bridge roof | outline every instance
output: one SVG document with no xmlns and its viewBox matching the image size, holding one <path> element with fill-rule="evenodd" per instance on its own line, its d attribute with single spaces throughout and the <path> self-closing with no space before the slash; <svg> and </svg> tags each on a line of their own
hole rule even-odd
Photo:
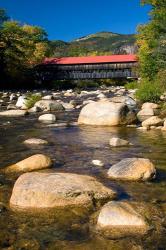
<svg viewBox="0 0 166 250">
<path fill-rule="evenodd" d="M 44 64 L 56 64 L 60 65 L 79 64 L 88 64 L 105 63 L 121 63 L 134 62 L 138 61 L 136 55 L 131 54 L 129 55 L 119 55 L 101 56 L 95 56 L 77 57 L 72 57 L 54 58 L 46 58 L 43 63 Z"/>
</svg>

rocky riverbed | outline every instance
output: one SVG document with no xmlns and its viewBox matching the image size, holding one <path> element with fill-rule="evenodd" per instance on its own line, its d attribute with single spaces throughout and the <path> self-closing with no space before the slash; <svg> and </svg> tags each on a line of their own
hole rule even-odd
<svg viewBox="0 0 166 250">
<path fill-rule="evenodd" d="M 78 93 L 71 90 L 65 91 L 40 91 L 41 100 L 37 101 L 31 108 L 26 107 L 26 98 L 27 92 L 0 92 L 0 99 L 0 228 L 0 249 L 14 250 L 19 249 L 35 249 L 47 250 L 62 249 L 66 250 L 75 249 L 81 250 L 100 249 L 125 249 L 129 247 L 133 250 L 152 249 L 157 250 L 166 248 L 166 201 L 165 197 L 166 179 L 166 128 L 165 119 L 160 117 L 160 106 L 153 103 L 146 103 L 140 106 L 134 98 L 134 90 L 127 91 L 122 87 L 110 87 L 95 90 L 83 91 Z M 32 91 L 37 94 L 39 91 Z"/>
</svg>

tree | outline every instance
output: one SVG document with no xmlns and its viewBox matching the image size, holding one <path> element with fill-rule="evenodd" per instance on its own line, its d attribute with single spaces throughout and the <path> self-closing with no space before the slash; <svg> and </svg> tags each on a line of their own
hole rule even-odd
<svg viewBox="0 0 166 250">
<path fill-rule="evenodd" d="M 18 21 L 4 21 L 1 26 L 0 32 L 1 42 L 0 41 L 1 48 L 0 57 L 1 55 L 0 62 L 1 72 L 4 80 L 9 81 L 18 81 L 20 82 L 25 80 L 27 76 L 27 72 L 35 65 L 41 62 L 44 58 L 47 53 L 48 46 L 47 39 L 47 35 L 45 31 L 41 28 L 36 26 L 25 25 L 21 25 Z"/>
<path fill-rule="evenodd" d="M 138 36 L 137 37 L 137 43 L 139 47 L 139 53 L 138 53 L 140 64 L 140 69 L 141 77 L 144 78 L 151 80 L 154 80 L 157 75 L 159 71 L 164 70 L 166 67 L 166 6 L 166 0 L 143 0 L 140 2 L 144 5 L 145 4 L 150 4 L 152 8 L 150 14 L 150 20 L 148 24 L 140 26 L 138 30 L 139 32 Z"/>
</svg>

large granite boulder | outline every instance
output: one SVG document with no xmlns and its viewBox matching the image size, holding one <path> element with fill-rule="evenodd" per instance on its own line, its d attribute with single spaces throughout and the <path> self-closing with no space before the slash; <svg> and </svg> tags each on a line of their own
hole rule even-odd
<svg viewBox="0 0 166 250">
<path fill-rule="evenodd" d="M 60 111 L 64 110 L 64 108 L 62 104 L 57 102 L 53 100 L 41 100 L 35 103 L 35 107 L 37 107 L 41 109 L 43 111 Z"/>
<path fill-rule="evenodd" d="M 78 124 L 97 125 L 109 126 L 113 126 L 125 124 L 128 124 L 129 120 L 129 118 L 131 123 L 134 118 L 132 119 L 128 117 L 129 113 L 130 113 L 128 108 L 125 104 L 121 103 L 117 103 L 106 101 L 102 101 L 104 102 L 96 102 L 90 103 L 83 107 L 80 113 L 78 120 Z"/>
<path fill-rule="evenodd" d="M 110 167 L 110 168 L 108 171 L 108 177 L 113 179 L 117 179 L 129 181 L 137 181 L 141 180 L 144 181 L 149 180 L 155 177 L 156 173 L 156 170 L 153 164 L 149 159 L 139 158 L 125 158 L 118 163 Z"/>
<path fill-rule="evenodd" d="M 133 234 L 141 234 L 146 233 L 148 229 L 148 225 L 143 217 L 138 213 L 134 207 L 126 202 L 111 201 L 109 202 L 103 206 L 98 217 L 97 226 L 98 230 L 107 230 L 107 234 L 110 234 L 110 236 L 115 237 L 127 236 Z"/>
<path fill-rule="evenodd" d="M 57 173 L 53 172 L 49 173 L 34 172 L 32 173 L 27 173 L 20 176 L 15 183 L 10 201 L 10 206 L 18 208 L 26 209 L 35 208 L 51 208 L 72 206 L 81 207 L 93 207 L 93 204 L 97 205 L 106 201 L 109 199 L 113 199 L 116 195 L 115 191 L 111 189 L 104 186 L 94 178 L 89 176 L 76 174 L 66 173 Z"/>
<path fill-rule="evenodd" d="M 33 155 L 8 167 L 5 170 L 6 173 L 15 172 L 28 172 L 41 169 L 45 169 L 51 167 L 52 163 L 52 160 L 48 156 L 41 154 L 35 154 L 37 155 Z"/>
</svg>

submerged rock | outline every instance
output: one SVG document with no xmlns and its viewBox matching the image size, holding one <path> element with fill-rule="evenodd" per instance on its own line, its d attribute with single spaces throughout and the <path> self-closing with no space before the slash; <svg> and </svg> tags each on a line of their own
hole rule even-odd
<svg viewBox="0 0 166 250">
<path fill-rule="evenodd" d="M 112 178 L 113 179 L 117 179 L 129 181 L 137 181 L 141 180 L 144 181 L 149 180 L 154 178 L 156 174 L 156 170 L 153 164 L 149 159 L 139 158 L 127 158 L 120 161 L 120 162 L 112 166 L 108 171 L 108 177 Z"/>
<path fill-rule="evenodd" d="M 122 124 L 126 124 L 128 123 L 127 119 L 127 114 L 129 113 L 129 109 L 128 108 L 125 104 L 119 103 L 115 103 L 107 101 L 102 101 L 104 102 L 94 102 L 87 105 L 81 110 L 78 120 L 78 124 L 97 125 L 110 126 L 114 126 Z"/>
<path fill-rule="evenodd" d="M 107 234 L 111 234 L 109 235 L 113 237 L 118 237 L 125 236 L 133 234 L 142 234 L 147 232 L 148 228 L 148 226 L 145 220 L 131 205 L 126 202 L 111 201 L 104 205 L 101 210 L 98 218 L 97 225 L 98 229 L 105 230 L 107 230 Z"/>
<path fill-rule="evenodd" d="M 123 146 L 132 145 L 129 141 L 115 137 L 113 138 L 111 138 L 109 142 L 110 146 L 115 147 L 119 147 Z"/>
<path fill-rule="evenodd" d="M 26 144 L 40 145 L 47 144 L 49 143 L 45 140 L 37 138 L 31 138 L 26 140 L 23 142 Z"/>
<path fill-rule="evenodd" d="M 13 207 L 25 209 L 36 208 L 47 208 L 66 207 L 70 206 L 83 207 L 93 207 L 94 203 L 96 205 L 101 203 L 109 199 L 113 199 L 116 195 L 115 191 L 111 189 L 106 187 L 95 179 L 96 178 L 84 175 L 65 173 L 56 173 L 54 172 L 50 173 L 46 173 L 34 172 L 32 173 L 27 173 L 20 176 L 15 183 L 10 201 L 10 206 Z"/>
<path fill-rule="evenodd" d="M 92 160 L 92 163 L 93 165 L 103 167 L 104 165 L 104 164 L 102 161 L 98 160 Z"/>
<path fill-rule="evenodd" d="M 45 169 L 51 167 L 52 163 L 52 160 L 48 156 L 41 154 L 35 154 L 37 155 L 33 155 L 23 160 L 18 162 L 15 164 L 10 166 L 5 169 L 5 172 L 9 173 L 12 172 L 28 172 L 41 169 Z"/>
</svg>

